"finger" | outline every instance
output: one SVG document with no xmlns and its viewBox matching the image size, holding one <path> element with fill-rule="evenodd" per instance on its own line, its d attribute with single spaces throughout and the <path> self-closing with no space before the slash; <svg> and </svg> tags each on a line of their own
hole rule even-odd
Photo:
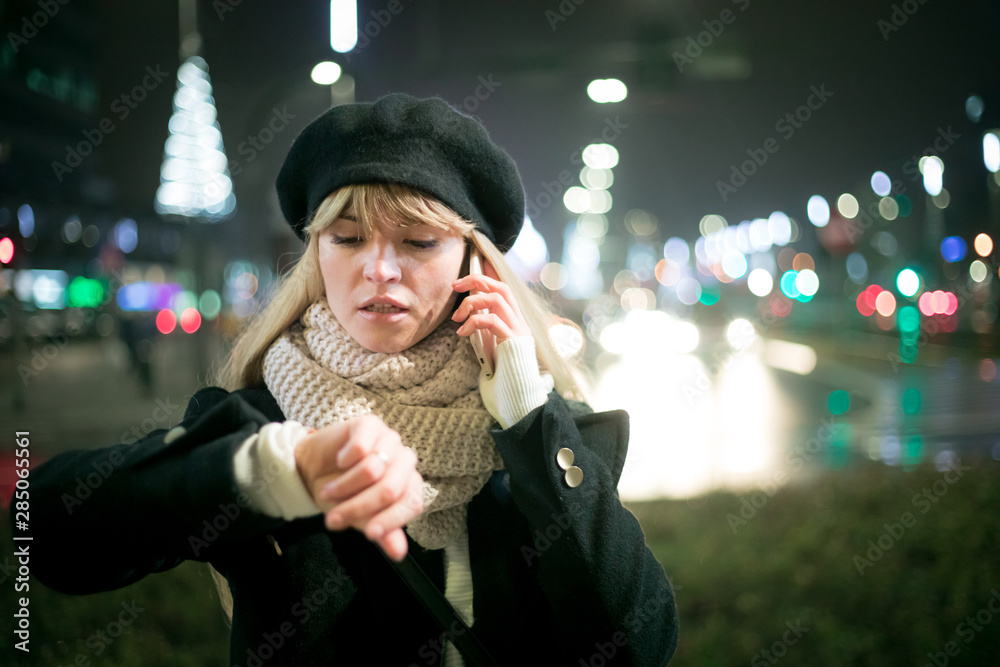
<svg viewBox="0 0 1000 667">
<path fill-rule="evenodd" d="M 330 483 L 320 488 L 320 499 L 340 502 L 350 498 L 380 479 L 390 466 L 378 456 L 378 452 L 385 452 L 392 462 L 393 452 L 401 451 L 403 447 L 398 433 L 389 429 L 383 429 L 375 436 L 375 440 L 371 445 L 371 450 L 345 472 Z"/>
<path fill-rule="evenodd" d="M 408 550 L 408 543 L 404 531 L 401 529 L 397 528 L 384 536 L 377 541 L 379 545 L 388 556 L 394 561 L 399 562 L 405 558 Z"/>
<path fill-rule="evenodd" d="M 380 479 L 389 466 L 374 452 L 367 455 L 360 461 L 343 473 L 319 488 L 319 499 L 327 501 L 340 502 L 349 498 Z"/>
<path fill-rule="evenodd" d="M 473 314 L 466 321 L 457 331 L 458 334 L 464 336 L 471 335 L 475 330 L 487 331 L 493 334 L 496 338 L 496 344 L 498 345 L 510 338 L 514 335 L 510 328 L 499 316 L 494 313 L 489 313 L 485 314 Z"/>
<path fill-rule="evenodd" d="M 338 505 L 334 511 L 341 517 L 343 523 L 363 530 L 373 515 L 396 502 L 403 497 L 407 489 L 409 476 L 413 471 L 417 455 L 406 447 L 401 452 L 410 451 L 409 455 L 401 454 L 391 462 L 388 469 L 379 481 Z"/>
<path fill-rule="evenodd" d="M 391 506 L 373 516 L 365 526 L 364 532 L 369 539 L 376 540 L 394 529 L 403 527 L 423 512 L 423 478 L 415 471 L 411 474 L 406 494 L 398 501 Z"/>
<path fill-rule="evenodd" d="M 519 316 L 507 300 L 499 293 L 479 293 L 474 295 L 467 296 L 451 318 L 455 321 L 465 320 L 473 311 L 486 310 L 499 314 L 511 326 Z"/>
<path fill-rule="evenodd" d="M 471 274 L 462 277 L 456 280 L 452 285 L 459 291 L 497 292 L 502 294 L 513 303 L 513 295 L 509 285 L 497 279 L 486 276 L 482 274 Z"/>
<path fill-rule="evenodd" d="M 371 413 L 349 421 L 349 433 L 336 458 L 336 465 L 343 470 L 347 470 L 372 451 L 380 433 L 384 430 L 390 430 L 379 417 Z"/>
</svg>

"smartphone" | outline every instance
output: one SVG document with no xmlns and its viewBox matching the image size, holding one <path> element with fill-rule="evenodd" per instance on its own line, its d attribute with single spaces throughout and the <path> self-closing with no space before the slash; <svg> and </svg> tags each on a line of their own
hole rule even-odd
<svg viewBox="0 0 1000 667">
<path fill-rule="evenodd" d="M 495 336 L 487 331 L 477 330 L 469 337 L 479 360 L 485 376 L 491 378 L 494 372 L 493 360 L 495 352 Z M 470 252 L 469 275 L 482 275 L 482 261 L 477 250 L 473 247 Z M 470 295 L 479 293 L 476 290 L 471 290 Z M 487 310 L 480 310 L 475 312 L 485 314 Z"/>
</svg>

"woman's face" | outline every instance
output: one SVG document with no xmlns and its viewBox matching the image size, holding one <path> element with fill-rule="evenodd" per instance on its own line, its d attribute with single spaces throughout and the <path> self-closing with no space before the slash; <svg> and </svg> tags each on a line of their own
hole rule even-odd
<svg viewBox="0 0 1000 667">
<path fill-rule="evenodd" d="M 428 335 L 450 314 L 457 295 L 451 285 L 459 276 L 465 254 L 465 240 L 458 231 L 447 231 L 428 225 L 408 227 L 391 226 L 389 231 L 374 230 L 371 239 L 361 239 L 361 229 L 350 207 L 319 236 L 319 260 L 329 306 L 336 318 L 359 344 L 372 352 L 395 353 L 408 349 Z"/>
</svg>

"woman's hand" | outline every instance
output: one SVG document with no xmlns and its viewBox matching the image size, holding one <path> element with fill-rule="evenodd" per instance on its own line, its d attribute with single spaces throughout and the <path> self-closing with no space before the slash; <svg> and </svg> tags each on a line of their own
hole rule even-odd
<svg viewBox="0 0 1000 667">
<path fill-rule="evenodd" d="M 326 527 L 332 531 L 351 526 L 364 533 L 368 539 L 377 542 L 390 558 L 400 562 L 407 553 L 407 540 L 402 527 L 423 512 L 423 477 L 416 471 L 417 455 L 412 449 L 403 445 L 398 434 L 375 415 L 366 415 L 341 423 L 330 425 L 309 434 L 296 446 L 295 459 L 299 473 L 318 507 L 326 514 Z"/>
<path fill-rule="evenodd" d="M 517 305 L 509 286 L 501 281 L 489 261 L 483 260 L 483 275 L 467 275 L 455 281 L 452 288 L 459 292 L 470 292 L 452 316 L 453 321 L 466 321 L 457 331 L 458 335 L 467 336 L 478 330 L 487 331 L 495 337 L 495 348 L 510 338 L 526 335 L 530 336 L 531 332 Z M 488 311 L 483 314 L 473 311 Z"/>
</svg>

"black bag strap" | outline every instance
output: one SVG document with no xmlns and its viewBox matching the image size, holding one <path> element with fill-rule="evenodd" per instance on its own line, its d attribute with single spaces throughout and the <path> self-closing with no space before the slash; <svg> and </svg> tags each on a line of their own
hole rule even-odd
<svg viewBox="0 0 1000 667">
<path fill-rule="evenodd" d="M 500 667 L 476 635 L 411 555 L 408 552 L 403 561 L 397 562 L 388 557 L 383 550 L 378 549 L 411 590 L 438 622 L 465 659 L 467 667 Z M 451 629 L 458 623 L 460 630 L 456 632 Z"/>
</svg>

